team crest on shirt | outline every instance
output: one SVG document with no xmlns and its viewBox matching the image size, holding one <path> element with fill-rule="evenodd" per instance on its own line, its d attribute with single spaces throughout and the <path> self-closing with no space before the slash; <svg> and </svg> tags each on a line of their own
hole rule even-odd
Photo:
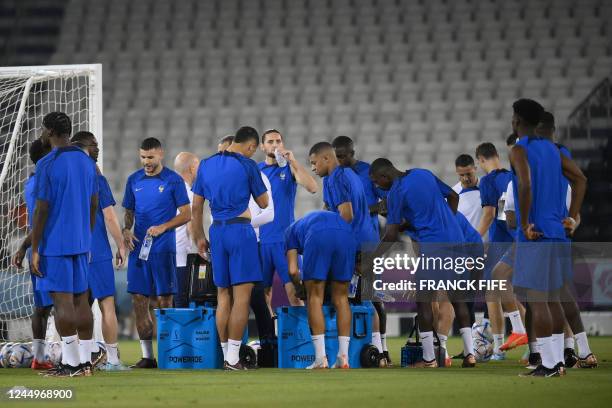
<svg viewBox="0 0 612 408">
<path fill-rule="evenodd" d="M 158 188 L 159 192 L 162 193 L 164 191 L 165 187 L 164 185 L 160 185 Z"/>
<path fill-rule="evenodd" d="M 286 173 L 285 172 L 281 172 L 280 174 L 280 178 L 283 182 L 284 181 L 286 177 Z"/>
</svg>

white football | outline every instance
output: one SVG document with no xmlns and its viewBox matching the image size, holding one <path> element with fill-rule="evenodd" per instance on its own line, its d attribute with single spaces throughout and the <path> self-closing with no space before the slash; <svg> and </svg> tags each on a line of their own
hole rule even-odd
<svg viewBox="0 0 612 408">
<path fill-rule="evenodd" d="M 493 353 L 493 344 L 485 340 L 475 339 L 474 342 L 474 352 L 477 362 L 485 362 L 489 361 Z"/>
<path fill-rule="evenodd" d="M 493 342 L 493 337 L 490 326 L 489 321 L 484 323 L 474 323 L 472 327 L 472 336 L 474 341 L 481 340 L 491 343 Z"/>
<path fill-rule="evenodd" d="M 261 348 L 259 340 L 253 340 L 246 344 L 249 346 L 254 350 L 256 351 Z"/>
<path fill-rule="evenodd" d="M 8 368 L 28 368 L 32 365 L 33 355 L 31 346 L 26 343 L 19 343 L 12 346 L 8 362 Z"/>
<path fill-rule="evenodd" d="M 5 344 L 4 345 L 0 350 L 0 366 L 4 368 L 9 368 L 9 360 L 12 348 L 15 343 L 10 342 Z"/>
</svg>

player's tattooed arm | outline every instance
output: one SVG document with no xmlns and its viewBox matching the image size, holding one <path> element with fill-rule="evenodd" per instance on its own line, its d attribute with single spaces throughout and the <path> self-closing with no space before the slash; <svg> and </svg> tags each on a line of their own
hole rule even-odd
<svg viewBox="0 0 612 408">
<path fill-rule="evenodd" d="M 491 206 L 483 206 L 482 211 L 481 218 L 477 229 L 480 235 L 483 237 L 486 235 L 495 217 L 495 208 Z"/>
<path fill-rule="evenodd" d="M 122 231 L 123 238 L 126 246 L 130 251 L 133 251 L 135 247 L 134 241 L 138 242 L 138 239 L 134 235 L 132 229 L 134 225 L 134 210 L 129 209 L 125 209 L 124 222 L 124 227 Z"/>
<path fill-rule="evenodd" d="M 514 229 L 516 228 L 516 219 L 515 212 L 513 211 L 505 211 L 506 219 L 506 223 L 509 229 Z"/>
<path fill-rule="evenodd" d="M 47 221 L 49 210 L 49 202 L 42 200 L 37 200 L 33 218 L 32 241 L 31 240 L 32 248 L 32 254 L 31 267 L 32 273 L 42 278 L 43 276 L 39 268 L 40 258 L 38 251 L 41 238 Z"/>
<path fill-rule="evenodd" d="M 288 162 L 290 166 L 291 171 L 297 182 L 299 184 L 305 188 L 309 192 L 313 194 L 317 193 L 319 188 L 317 183 L 313 177 L 307 172 L 304 166 L 297 161 L 291 151 L 286 151 L 284 155 Z"/>
<path fill-rule="evenodd" d="M 387 210 L 386 199 L 382 199 L 376 203 L 369 206 L 370 215 L 371 214 L 377 214 L 386 217 L 387 213 Z"/>
<path fill-rule="evenodd" d="M 351 202 L 345 202 L 339 205 L 338 206 L 338 210 L 339 214 L 346 222 L 350 224 L 353 220 L 354 216 L 354 214 Z"/>
</svg>

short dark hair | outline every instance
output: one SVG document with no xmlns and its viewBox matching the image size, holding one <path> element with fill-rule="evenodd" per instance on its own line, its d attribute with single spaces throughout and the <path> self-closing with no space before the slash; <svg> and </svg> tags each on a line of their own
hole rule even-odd
<svg viewBox="0 0 612 408">
<path fill-rule="evenodd" d="M 264 143 L 265 141 L 266 136 L 269 134 L 276 133 L 280 135 L 282 141 L 283 137 L 281 133 L 281 132 L 276 129 L 272 128 L 274 129 L 269 129 L 263 132 L 262 136 L 261 137 L 261 143 Z"/>
<path fill-rule="evenodd" d="M 474 160 L 471 155 L 467 154 L 461 154 L 456 158 L 455 163 L 455 167 L 463 167 L 474 166 L 475 164 Z"/>
<path fill-rule="evenodd" d="M 346 136 L 338 136 L 332 140 L 332 145 L 334 149 L 343 147 L 349 149 L 353 149 L 354 145 L 353 141 L 350 137 Z"/>
<path fill-rule="evenodd" d="M 371 175 L 376 175 L 394 168 L 394 166 L 391 161 L 385 158 L 378 158 L 372 162 L 370 166 L 369 173 Z"/>
<path fill-rule="evenodd" d="M 518 137 L 517 136 L 514 132 L 508 136 L 506 140 L 506 145 L 509 146 L 514 146 L 516 143 Z"/>
<path fill-rule="evenodd" d="M 236 143 L 244 143 L 251 140 L 255 141 L 258 146 L 259 142 L 259 136 L 257 131 L 253 127 L 247 126 L 243 126 L 237 130 L 233 142 Z"/>
<path fill-rule="evenodd" d="M 232 135 L 225 135 L 219 142 L 219 144 L 221 144 L 229 142 L 231 144 L 234 140 L 234 136 Z"/>
<path fill-rule="evenodd" d="M 475 153 L 476 158 L 482 157 L 485 159 L 490 159 L 494 157 L 499 157 L 498 153 L 495 147 L 492 143 L 488 142 L 485 142 L 477 146 Z"/>
<path fill-rule="evenodd" d="M 29 156 L 31 161 L 35 164 L 47 154 L 50 150 L 48 147 L 44 146 L 40 138 L 35 140 L 30 144 L 29 151 Z"/>
<path fill-rule="evenodd" d="M 310 150 L 308 155 L 310 156 L 314 154 L 317 155 L 322 152 L 328 150 L 333 150 L 333 149 L 332 145 L 328 142 L 322 141 L 324 142 L 319 142 L 312 146 Z"/>
<path fill-rule="evenodd" d="M 540 121 L 544 108 L 537 102 L 531 99 L 527 99 L 523 98 L 518 100 L 513 103 L 513 109 L 514 113 L 522 119 L 528 124 L 533 126 L 537 126 Z"/>
<path fill-rule="evenodd" d="M 544 128 L 551 129 L 555 127 L 555 119 L 553 114 L 547 111 L 543 111 L 540 118 L 539 125 L 542 125 Z"/>
<path fill-rule="evenodd" d="M 76 133 L 75 133 L 71 139 L 71 143 L 79 145 L 81 147 L 85 147 L 85 145 L 89 142 L 93 141 L 95 137 L 92 132 L 86 131 L 80 131 Z"/>
<path fill-rule="evenodd" d="M 50 112 L 44 116 L 43 121 L 43 126 L 48 129 L 61 136 L 70 136 L 72 130 L 72 126 L 70 118 L 63 112 Z"/>
<path fill-rule="evenodd" d="M 161 142 L 157 139 L 153 137 L 150 137 L 143 140 L 139 148 L 146 151 L 156 149 L 160 149 L 163 147 L 162 146 Z"/>
</svg>

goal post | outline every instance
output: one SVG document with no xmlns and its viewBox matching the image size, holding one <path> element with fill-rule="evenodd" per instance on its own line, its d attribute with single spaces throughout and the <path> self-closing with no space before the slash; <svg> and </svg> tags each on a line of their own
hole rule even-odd
<svg viewBox="0 0 612 408">
<path fill-rule="evenodd" d="M 31 339 L 30 319 L 33 309 L 33 296 L 28 267 L 20 270 L 11 265 L 11 257 L 24 237 L 28 226 L 22 187 L 34 168 L 29 158 L 29 144 L 41 135 L 43 116 L 52 111 L 65 112 L 72 120 L 72 133 L 84 130 L 92 132 L 96 137 L 100 146 L 99 166 L 103 163 L 103 145 L 102 64 L 84 64 L 78 65 L 25 66 L 21 67 L 0 67 L 0 206 L 1 210 L 0 225 L 0 342 Z"/>
</svg>

